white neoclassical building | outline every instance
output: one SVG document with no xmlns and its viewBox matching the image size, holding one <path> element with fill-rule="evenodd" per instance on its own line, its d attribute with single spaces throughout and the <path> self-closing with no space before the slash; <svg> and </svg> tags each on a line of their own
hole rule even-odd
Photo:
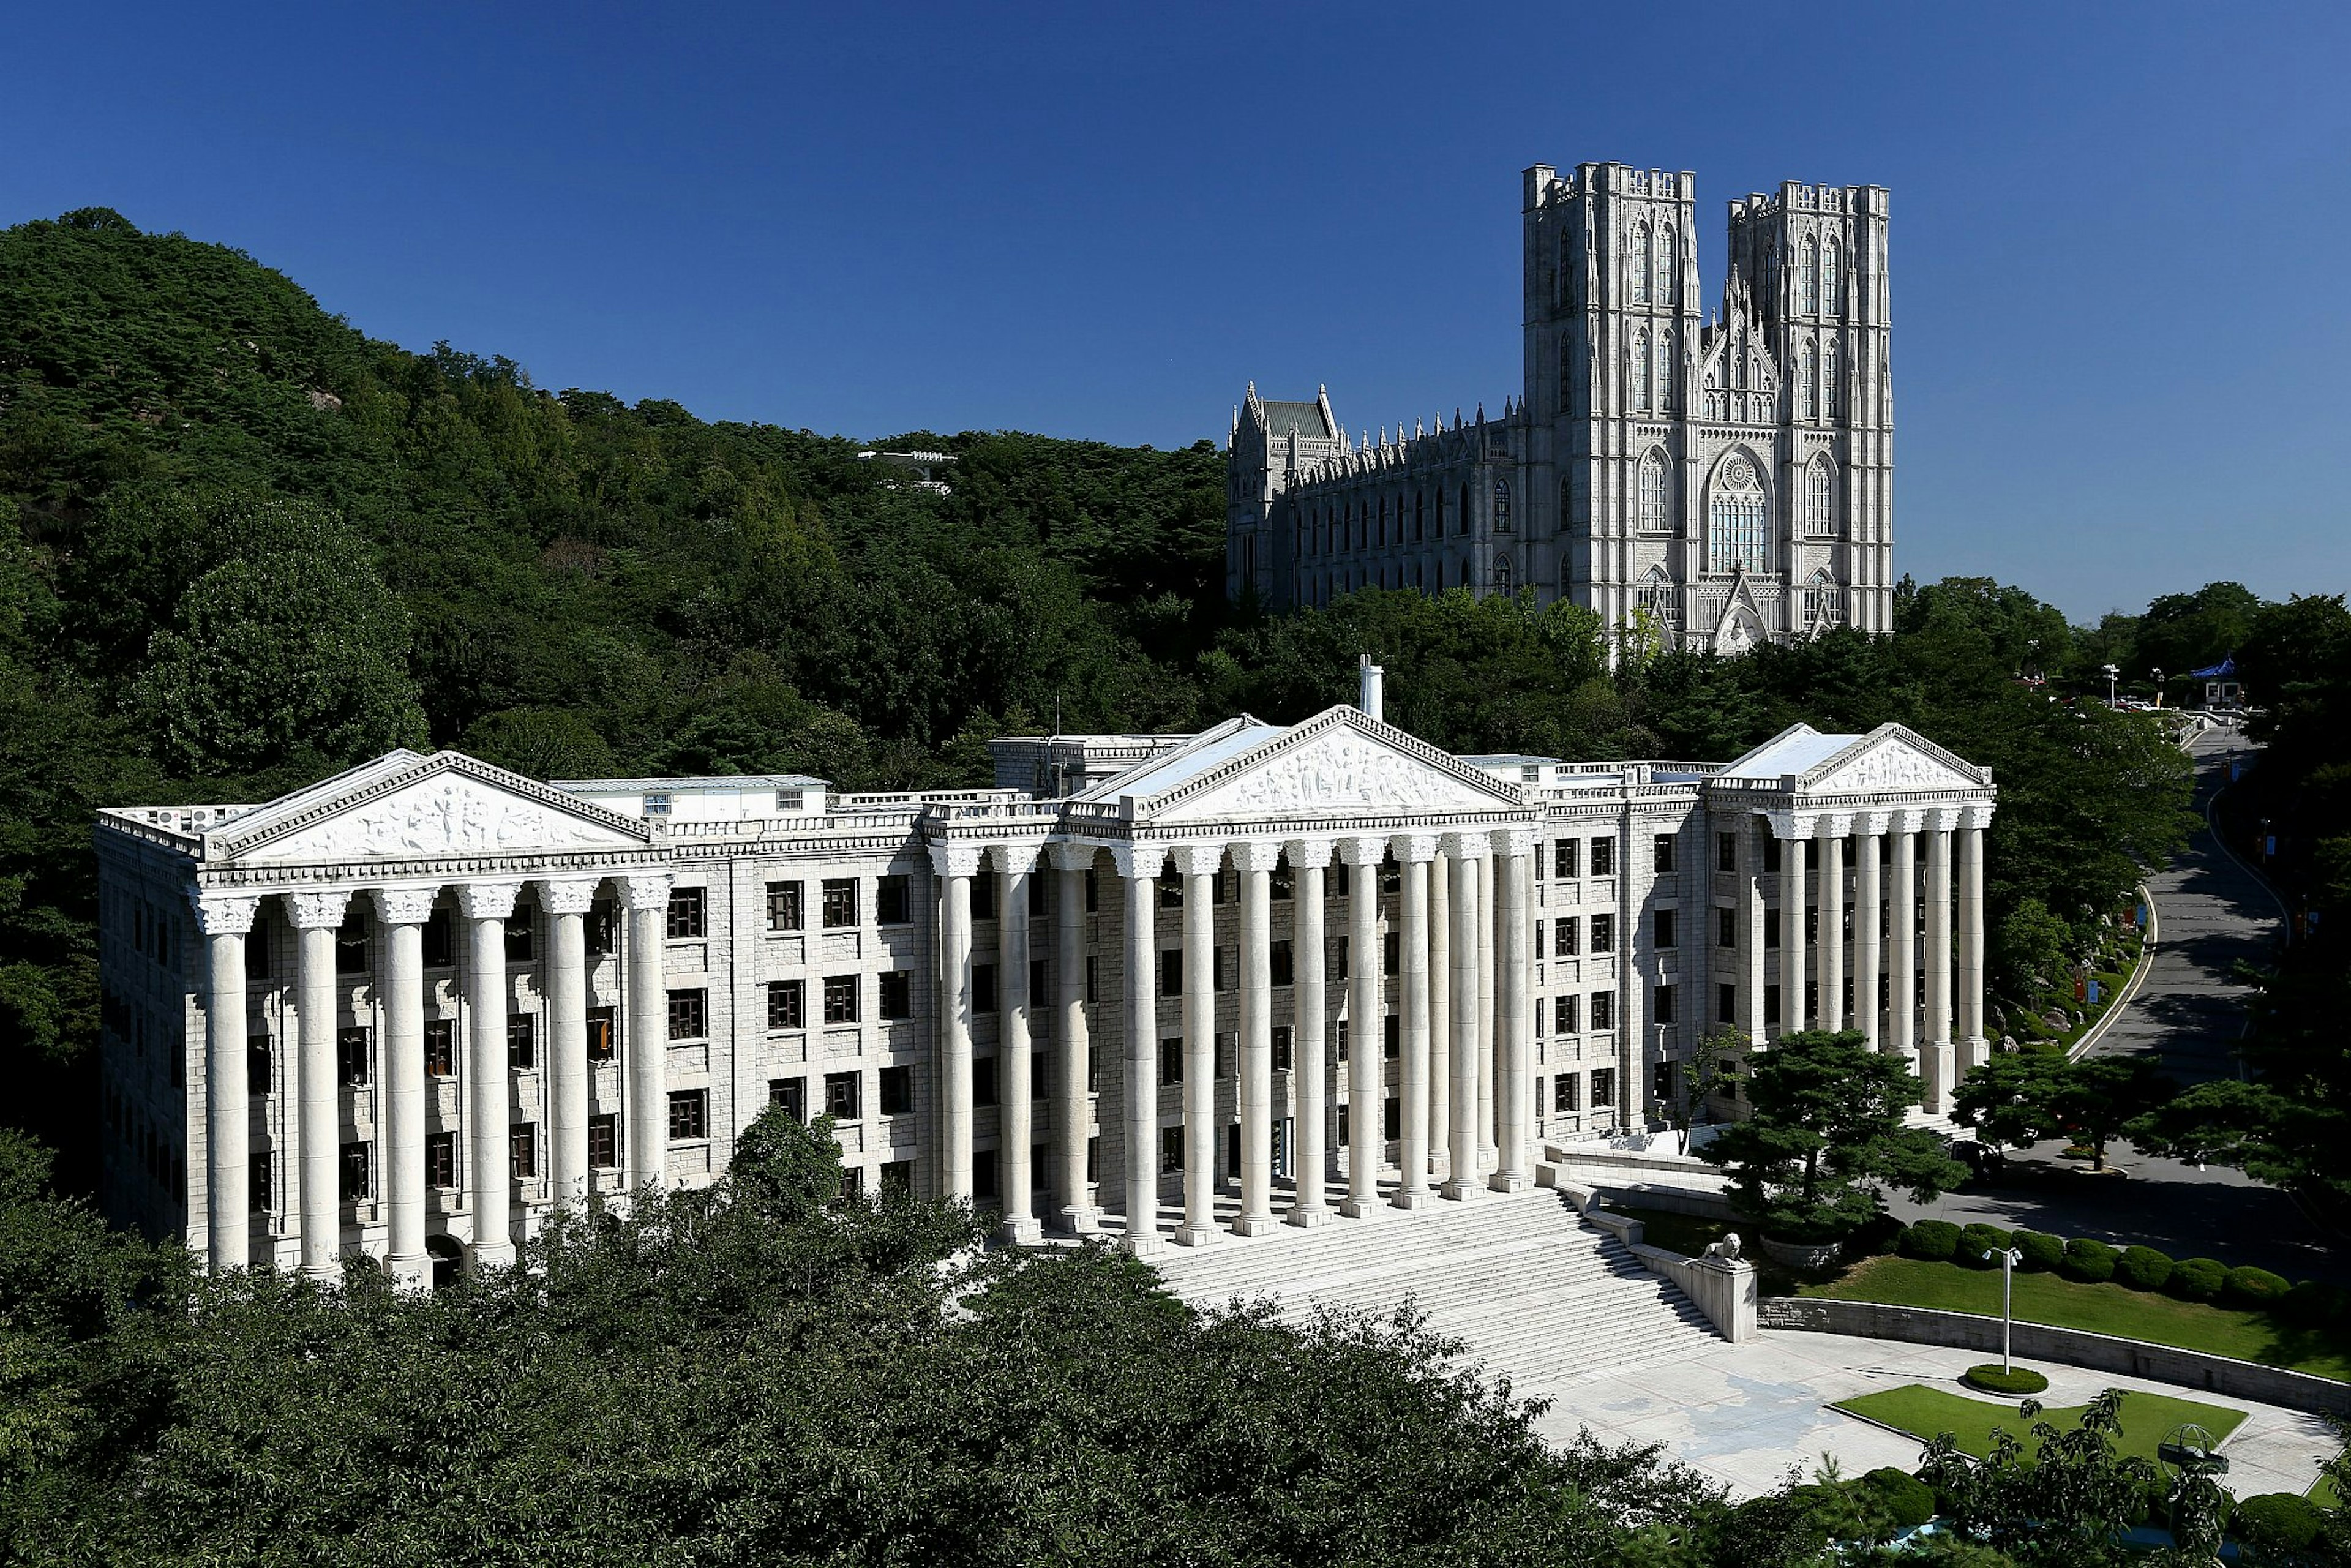
<svg viewBox="0 0 2351 1568">
<path fill-rule="evenodd" d="M 99 814 L 106 1196 L 115 1218 L 183 1236 L 215 1269 L 262 1263 L 326 1276 L 359 1249 L 415 1283 L 464 1262 L 507 1263 L 554 1204 L 720 1174 L 741 1131 L 769 1104 L 832 1121 L 851 1179 L 975 1200 L 1020 1240 L 1047 1229 L 1121 1233 L 1134 1249 L 1368 1217 L 1525 1185 L 1543 1146 L 1645 1129 L 1677 1103 L 1677 1065 L 1719 1030 L 1757 1048 L 1785 1029 L 1855 1027 L 1918 1063 L 1938 1104 L 1982 1045 L 1982 837 L 1994 799 L 1990 775 L 1896 726 L 1855 737 L 1794 727 L 1730 765 L 1449 756 L 1379 720 L 1375 671 L 1364 702 L 1284 727 L 1243 716 L 1198 735 L 1022 737 L 995 742 L 999 789 L 852 795 L 796 776 L 537 782 L 455 753 L 393 753 L 264 805 L 108 809 Z"/>
</svg>

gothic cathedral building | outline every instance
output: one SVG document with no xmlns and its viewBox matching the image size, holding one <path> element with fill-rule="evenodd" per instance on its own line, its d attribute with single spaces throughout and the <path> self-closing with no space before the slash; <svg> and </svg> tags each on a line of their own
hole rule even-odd
<svg viewBox="0 0 2351 1568">
<path fill-rule="evenodd" d="M 1882 632 L 1890 619 L 1892 432 L 1886 189 L 1787 183 L 1729 204 L 1727 276 L 1719 313 L 1701 314 L 1694 174 L 1586 162 L 1566 176 L 1541 164 L 1524 172 L 1524 392 L 1502 410 L 1349 439 L 1324 392 L 1311 402 L 1261 400 L 1252 383 L 1234 419 L 1228 448 L 1228 593 L 1274 608 L 1321 604 L 1362 587 L 1508 593 L 1530 588 L 1541 603 L 1562 598 L 1662 642 L 1733 652 L 1844 624 Z"/>
</svg>

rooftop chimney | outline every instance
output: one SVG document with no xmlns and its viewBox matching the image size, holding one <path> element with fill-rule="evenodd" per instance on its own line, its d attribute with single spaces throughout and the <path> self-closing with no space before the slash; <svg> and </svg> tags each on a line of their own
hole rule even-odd
<svg viewBox="0 0 2351 1568">
<path fill-rule="evenodd" d="M 1359 655 L 1359 673 L 1360 687 L 1359 708 L 1373 720 L 1383 720 L 1384 691 L 1384 667 L 1371 661 L 1368 653 Z"/>
</svg>

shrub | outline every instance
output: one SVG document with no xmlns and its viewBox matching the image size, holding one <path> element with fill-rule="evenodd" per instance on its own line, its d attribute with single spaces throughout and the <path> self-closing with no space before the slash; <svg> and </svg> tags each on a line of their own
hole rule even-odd
<svg viewBox="0 0 2351 1568">
<path fill-rule="evenodd" d="M 2230 1532 L 2247 1543 L 2268 1552 L 2305 1552 L 2314 1545 L 2325 1525 L 2321 1509 L 2305 1498 L 2293 1493 L 2264 1493 L 2247 1498 L 2234 1504 Z"/>
<path fill-rule="evenodd" d="M 1935 1515 L 1937 1500 L 1932 1489 L 1916 1477 L 1891 1466 L 1871 1470 L 1861 1478 L 1886 1508 L 1896 1529 L 1908 1529 L 1928 1523 Z"/>
<path fill-rule="evenodd" d="M 2168 1292 L 2180 1299 L 2194 1301 L 2210 1301 L 2219 1298 L 2229 1271 L 2224 1264 L 2208 1258 L 2193 1258 L 2174 1263 L 2165 1285 Z"/>
<path fill-rule="evenodd" d="M 2132 1289 L 2152 1291 L 2162 1289 L 2172 1270 L 2173 1261 L 2168 1256 L 2154 1249 L 2135 1245 L 2125 1249 L 2116 1262 L 2115 1277 Z"/>
<path fill-rule="evenodd" d="M 2303 1281 L 2292 1286 L 2278 1301 L 2276 1311 L 2287 1322 L 2308 1328 L 2323 1327 L 2332 1322 L 2342 1313 L 2346 1293 L 2338 1287 L 2317 1281 Z"/>
<path fill-rule="evenodd" d="M 2280 1275 L 2252 1266 L 2241 1266 L 2228 1270 L 2224 1287 L 2225 1295 L 2232 1301 L 2258 1308 L 2274 1306 L 2289 1292 L 2289 1282 Z"/>
<path fill-rule="evenodd" d="M 2115 1275 L 2118 1255 L 2117 1250 L 2106 1243 L 2085 1238 L 2075 1238 L 2066 1242 L 2059 1269 L 2065 1278 L 2080 1282 L 2095 1283 L 2109 1281 Z"/>
<path fill-rule="evenodd" d="M 1881 1211 L 1862 1224 L 1845 1241 L 1844 1255 L 1849 1259 L 1884 1255 L 1895 1249 L 1905 1228 L 1893 1215 Z"/>
<path fill-rule="evenodd" d="M 2067 1245 L 2064 1239 L 2047 1233 L 2027 1230 L 2017 1230 L 2013 1238 L 2015 1249 L 2023 1256 L 2020 1268 L 2035 1271 L 2052 1271 L 2059 1267 Z"/>
<path fill-rule="evenodd" d="M 1989 1393 L 2012 1396 L 2033 1395 L 2044 1392 L 2049 1385 L 2044 1375 L 2026 1367 L 2013 1365 L 2004 1370 L 1999 1364 L 1983 1364 L 1968 1369 L 1960 1378 L 1964 1384 Z"/>
<path fill-rule="evenodd" d="M 2010 1249 L 2012 1243 L 2011 1232 L 1997 1227 L 1981 1223 L 1974 1223 L 1962 1228 L 1959 1240 L 1956 1260 L 1968 1267 L 1982 1269 L 1998 1266 L 1997 1253 Z M 1984 1256 L 1988 1251 L 1996 1255 L 1989 1262 Z"/>
<path fill-rule="evenodd" d="M 1928 1219 L 1917 1222 L 1907 1228 L 1897 1239 L 1896 1249 L 1902 1256 L 1923 1260 L 1949 1260 L 1954 1257 L 1962 1233 L 1958 1226 L 1945 1221 Z"/>
</svg>

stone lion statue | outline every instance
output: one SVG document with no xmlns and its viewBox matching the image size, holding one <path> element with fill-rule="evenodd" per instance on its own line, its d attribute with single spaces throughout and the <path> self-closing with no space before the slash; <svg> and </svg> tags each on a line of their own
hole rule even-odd
<svg viewBox="0 0 2351 1568">
<path fill-rule="evenodd" d="M 1708 1246 L 1704 1256 L 1735 1261 L 1740 1258 L 1741 1249 L 1740 1238 L 1735 1231 L 1725 1234 L 1722 1239 Z"/>
</svg>

